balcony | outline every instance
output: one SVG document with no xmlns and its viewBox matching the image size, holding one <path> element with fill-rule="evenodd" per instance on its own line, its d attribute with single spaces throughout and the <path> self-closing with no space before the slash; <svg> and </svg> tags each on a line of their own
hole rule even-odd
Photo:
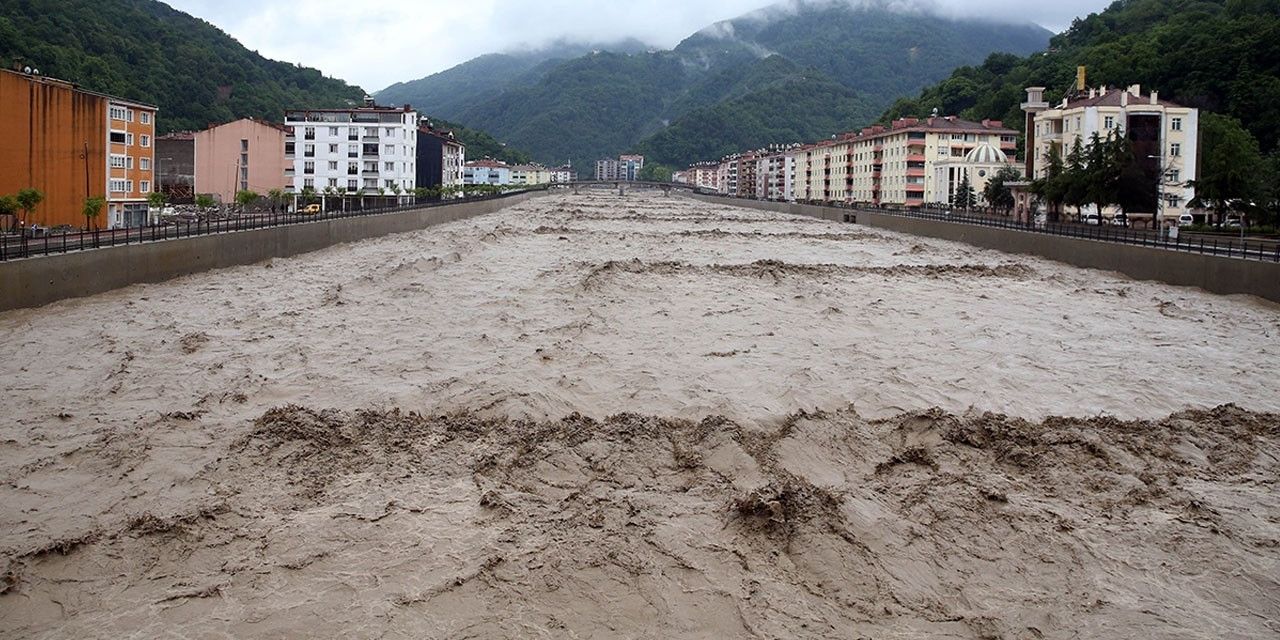
<svg viewBox="0 0 1280 640">
<path fill-rule="evenodd" d="M 924 163 L 926 160 L 925 155 L 921 153 L 912 154 L 907 157 L 907 162 L 918 163 Z"/>
<path fill-rule="evenodd" d="M 372 175 L 376 176 L 380 173 L 378 169 L 372 169 L 366 168 L 361 171 L 362 175 Z"/>
<path fill-rule="evenodd" d="M 369 144 L 380 144 L 380 136 L 376 135 L 371 136 L 367 135 L 361 138 L 361 142 Z"/>
<path fill-rule="evenodd" d="M 906 169 L 906 176 L 911 177 L 917 177 L 921 178 L 925 177 L 925 170 L 922 166 L 918 168 L 910 168 Z"/>
</svg>

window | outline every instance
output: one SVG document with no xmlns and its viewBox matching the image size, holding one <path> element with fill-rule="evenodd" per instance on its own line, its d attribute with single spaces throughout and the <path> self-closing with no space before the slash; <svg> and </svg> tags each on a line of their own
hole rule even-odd
<svg viewBox="0 0 1280 640">
<path fill-rule="evenodd" d="M 151 124 L 151 113 L 143 111 L 140 115 L 140 122 L 143 124 Z"/>
<path fill-rule="evenodd" d="M 109 182 L 109 190 L 113 193 L 126 193 L 126 181 L 122 179 L 111 179 Z"/>
<path fill-rule="evenodd" d="M 338 180 L 335 178 L 332 178 L 328 179 L 328 187 L 330 187 L 336 189 L 338 186 Z"/>
<path fill-rule="evenodd" d="M 304 189 L 314 189 L 315 184 L 313 178 L 305 178 L 303 182 Z"/>
<path fill-rule="evenodd" d="M 127 140 L 126 133 L 122 131 L 111 131 L 109 139 L 111 143 L 121 144 L 125 144 Z"/>
<path fill-rule="evenodd" d="M 126 183 L 126 192 L 132 192 L 134 189 L 134 184 L 132 180 L 127 180 Z"/>
<path fill-rule="evenodd" d="M 359 175 L 359 165 L 356 163 L 349 163 L 347 171 L 348 175 Z"/>
<path fill-rule="evenodd" d="M 240 144 L 240 150 L 242 154 L 249 152 L 249 141 L 246 139 L 241 139 Z"/>
<path fill-rule="evenodd" d="M 126 146 L 133 146 L 135 142 L 134 133 L 126 133 Z"/>
<path fill-rule="evenodd" d="M 357 191 L 359 188 L 358 184 L 359 184 L 358 180 L 347 180 L 347 191 L 352 192 Z"/>
<path fill-rule="evenodd" d="M 129 122 L 134 122 L 135 116 L 134 111 L 130 109 L 126 109 L 126 120 Z"/>
<path fill-rule="evenodd" d="M 126 156 L 126 169 L 131 170 L 134 168 L 134 156 Z"/>
<path fill-rule="evenodd" d="M 1104 122 L 1104 128 L 1109 130 L 1114 128 L 1115 124 L 1115 118 L 1112 116 L 1106 116 Z"/>
<path fill-rule="evenodd" d="M 285 152 L 286 156 L 291 156 L 295 154 L 296 147 L 294 142 L 285 142 Z"/>
<path fill-rule="evenodd" d="M 396 185 L 394 180 L 385 180 L 385 188 L 389 190 L 393 189 Z"/>
<path fill-rule="evenodd" d="M 139 159 L 139 166 L 140 170 L 145 171 L 150 171 L 151 167 L 151 159 L 147 157 L 143 157 Z"/>
<path fill-rule="evenodd" d="M 329 137 L 337 137 L 340 135 L 338 127 L 329 127 Z"/>
<path fill-rule="evenodd" d="M 151 140 L 149 135 L 140 135 L 140 141 L 141 147 L 145 148 L 149 148 L 151 145 Z"/>
<path fill-rule="evenodd" d="M 1180 183 L 1180 170 L 1174 169 L 1167 172 L 1166 177 L 1167 181 L 1173 183 Z"/>
<path fill-rule="evenodd" d="M 335 144 L 330 144 L 329 147 L 329 153 L 331 154 L 335 154 L 335 155 L 339 153 L 339 145 Z"/>
<path fill-rule="evenodd" d="M 1173 143 L 1170 147 L 1170 157 L 1181 157 L 1181 144 L 1177 143 Z"/>
<path fill-rule="evenodd" d="M 315 140 L 315 127 L 306 127 L 304 131 L 304 138 L 307 140 Z"/>
<path fill-rule="evenodd" d="M 338 162 L 336 161 L 329 161 L 328 164 L 328 170 L 331 171 L 337 171 L 338 169 Z"/>
<path fill-rule="evenodd" d="M 304 144 L 304 157 L 315 157 L 315 144 Z"/>
<path fill-rule="evenodd" d="M 348 145 L 348 158 L 358 158 L 360 154 L 360 149 L 359 145 Z"/>
<path fill-rule="evenodd" d="M 1171 129 L 1174 131 L 1182 131 L 1182 118 L 1173 118 L 1171 122 Z"/>
<path fill-rule="evenodd" d="M 140 181 L 140 192 L 145 194 L 146 193 L 150 193 L 151 189 L 150 188 L 150 181 Z"/>
<path fill-rule="evenodd" d="M 394 155 L 396 149 L 395 145 L 384 145 L 384 153 L 388 155 Z"/>
<path fill-rule="evenodd" d="M 115 120 L 124 121 L 126 118 L 126 110 L 124 107 L 114 106 L 109 107 L 109 116 L 111 120 Z"/>
<path fill-rule="evenodd" d="M 304 174 L 315 174 L 315 163 L 312 161 L 308 161 L 304 163 Z"/>
<path fill-rule="evenodd" d="M 126 157 L 122 155 L 113 154 L 110 156 L 109 167 L 117 169 L 124 169 L 126 166 Z"/>
<path fill-rule="evenodd" d="M 395 162 L 384 162 L 384 171 L 389 172 L 395 172 Z"/>
</svg>

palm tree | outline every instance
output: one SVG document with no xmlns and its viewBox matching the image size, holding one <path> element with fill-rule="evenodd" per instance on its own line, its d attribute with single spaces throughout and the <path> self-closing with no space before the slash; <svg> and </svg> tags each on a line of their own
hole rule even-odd
<svg viewBox="0 0 1280 640">
<path fill-rule="evenodd" d="M 268 191 L 268 198 L 271 203 L 272 213 L 276 213 L 278 206 L 283 204 L 285 196 L 284 190 L 279 188 L 275 188 Z"/>
<path fill-rule="evenodd" d="M 96 226 L 96 220 L 106 203 L 105 198 L 98 196 L 86 198 L 83 205 L 82 213 L 86 219 L 86 226 L 92 228 Z"/>
</svg>

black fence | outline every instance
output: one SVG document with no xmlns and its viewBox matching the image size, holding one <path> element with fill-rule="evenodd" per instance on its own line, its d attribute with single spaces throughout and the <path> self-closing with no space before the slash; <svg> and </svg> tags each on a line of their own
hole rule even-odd
<svg viewBox="0 0 1280 640">
<path fill-rule="evenodd" d="M 47 233 L 41 236 L 18 235 L 0 236 L 0 261 L 43 256 L 106 247 L 153 242 L 198 236 L 251 230 L 330 220 L 361 217 L 438 207 L 456 204 L 502 199 L 539 190 L 533 188 L 499 194 L 458 199 L 423 202 L 349 210 L 332 210 L 314 214 L 296 213 L 247 213 L 223 219 L 203 219 L 173 222 L 142 227 L 67 233 Z"/>
<path fill-rule="evenodd" d="M 1052 222 L 1042 224 L 1022 222 L 1006 216 L 889 207 L 870 207 L 837 203 L 816 205 L 851 211 L 851 215 L 862 212 L 1006 229 L 1186 252 L 1235 258 L 1280 262 L 1280 240 L 1250 240 L 1246 238 L 1224 238 L 1189 233 L 1172 240 L 1163 233 L 1116 226 Z M 703 191 L 708 195 L 720 195 Z"/>
</svg>

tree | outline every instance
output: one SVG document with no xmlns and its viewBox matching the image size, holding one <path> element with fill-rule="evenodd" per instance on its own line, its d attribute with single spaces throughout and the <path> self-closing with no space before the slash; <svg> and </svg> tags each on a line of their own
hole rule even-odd
<svg viewBox="0 0 1280 640">
<path fill-rule="evenodd" d="M 674 173 L 672 168 L 658 163 L 651 163 L 643 166 L 639 174 L 640 181 L 657 182 L 670 182 Z"/>
<path fill-rule="evenodd" d="M 86 227 L 91 229 L 96 226 L 97 217 L 100 215 L 103 208 L 106 204 L 105 198 L 98 196 L 93 196 L 85 199 L 82 210 L 82 214 L 86 219 Z"/>
<path fill-rule="evenodd" d="M 150 207 L 155 208 L 161 208 L 167 203 L 167 196 L 163 193 L 158 191 L 154 191 L 149 194 L 147 199 Z"/>
<path fill-rule="evenodd" d="M 261 195 L 251 190 L 239 190 L 235 195 L 235 200 L 237 204 L 246 209 L 258 201 Z"/>
<path fill-rule="evenodd" d="M 1259 178 L 1264 168 L 1264 162 L 1256 141 L 1235 118 L 1205 112 L 1201 122 L 1201 131 L 1204 147 L 1201 156 L 1200 177 L 1190 183 L 1195 189 L 1196 196 L 1191 205 L 1213 209 L 1218 223 L 1222 223 L 1228 212 L 1256 199 L 1263 194 L 1263 186 Z"/>
<path fill-rule="evenodd" d="M 964 171 L 961 181 L 958 185 L 952 198 L 951 204 L 954 208 L 966 210 L 971 209 L 977 205 L 977 196 L 971 182 L 967 171 Z"/>
<path fill-rule="evenodd" d="M 0 195 L 0 217 L 9 216 L 13 216 L 14 220 L 11 224 L 11 228 L 17 228 L 17 213 L 21 208 L 16 198 L 10 195 Z"/>
<path fill-rule="evenodd" d="M 198 194 L 195 198 L 195 205 L 202 210 L 207 210 L 213 208 L 216 204 L 215 198 L 208 194 Z"/>
<path fill-rule="evenodd" d="M 314 187 L 307 186 L 302 189 L 300 196 L 301 201 L 305 204 L 312 204 L 316 199 L 316 191 Z"/>
<path fill-rule="evenodd" d="M 1003 167 L 991 177 L 983 191 L 983 197 L 987 204 L 998 211 L 1007 214 L 1013 209 L 1015 202 L 1012 190 L 1008 185 L 1009 182 L 1016 182 L 1022 179 L 1021 171 L 1013 167 Z"/>
<path fill-rule="evenodd" d="M 14 198 L 24 213 L 25 220 L 30 224 L 35 209 L 44 199 L 44 194 L 39 190 L 32 188 L 27 188 L 20 190 Z"/>
<path fill-rule="evenodd" d="M 1048 219 L 1055 222 L 1060 219 L 1062 207 L 1067 197 L 1070 177 L 1067 173 L 1059 145 L 1051 145 L 1045 159 L 1045 175 L 1032 183 L 1031 191 L 1049 206 Z"/>
<path fill-rule="evenodd" d="M 1071 150 L 1067 155 L 1062 176 L 1061 183 L 1063 190 L 1063 204 L 1076 207 L 1077 218 L 1081 216 L 1083 206 L 1088 200 L 1088 188 L 1089 177 L 1086 170 L 1086 153 L 1085 148 L 1080 138 L 1076 138 Z"/>
<path fill-rule="evenodd" d="M 267 196 L 271 204 L 272 213 L 276 212 L 278 207 L 284 204 L 285 197 L 285 193 L 283 189 L 278 188 L 269 189 Z"/>
</svg>

